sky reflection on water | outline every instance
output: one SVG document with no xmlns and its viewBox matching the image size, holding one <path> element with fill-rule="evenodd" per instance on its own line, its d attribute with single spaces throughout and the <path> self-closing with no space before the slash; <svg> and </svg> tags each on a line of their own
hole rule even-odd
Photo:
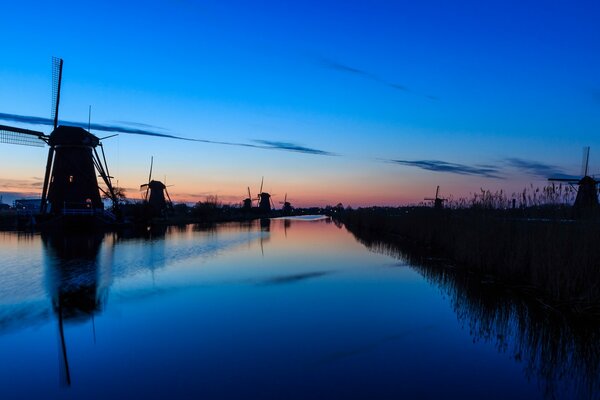
<svg viewBox="0 0 600 400">
<path fill-rule="evenodd" d="M 0 398 L 315 398 L 388 398 L 402 396 L 413 398 L 542 398 L 549 393 L 540 376 L 526 368 L 528 360 L 519 360 L 497 346 L 499 340 L 483 340 L 465 321 L 485 321 L 486 308 L 459 304 L 458 288 L 466 296 L 479 296 L 448 278 L 440 279 L 430 270 L 411 267 L 407 260 L 369 251 L 344 229 L 328 221 L 273 220 L 268 223 L 223 224 L 211 227 L 186 226 L 136 235 L 111 234 L 88 237 L 53 237 L 0 233 L 0 254 L 6 262 L 0 268 Z M 508 332 L 498 324 L 485 328 L 488 335 L 502 334 L 507 347 L 518 343 L 519 332 Z M 59 318 L 63 320 L 66 358 L 62 352 Z M 543 323 L 530 329 L 534 333 L 544 331 Z M 66 364 L 69 368 L 70 387 L 65 380 Z"/>
</svg>

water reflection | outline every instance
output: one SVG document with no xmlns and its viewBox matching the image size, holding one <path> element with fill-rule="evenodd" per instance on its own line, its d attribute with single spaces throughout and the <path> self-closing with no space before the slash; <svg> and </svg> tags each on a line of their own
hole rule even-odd
<svg viewBox="0 0 600 400">
<path fill-rule="evenodd" d="M 95 327 L 93 323 L 94 314 L 100 311 L 108 292 L 108 282 L 103 282 L 102 275 L 98 263 L 98 255 L 103 239 L 103 235 L 47 235 L 42 235 L 42 240 L 46 249 L 46 278 L 47 288 L 52 304 L 53 310 L 57 317 L 60 340 L 61 377 L 67 385 L 71 385 L 71 377 L 69 365 L 68 353 L 64 330 L 64 322 L 80 322 L 92 319 L 94 339 L 95 339 Z"/>
<path fill-rule="evenodd" d="M 531 300 L 470 275 L 459 275 L 419 255 L 367 237 L 358 238 L 373 251 L 390 255 L 395 259 L 368 251 L 349 233 L 330 221 L 277 220 L 175 227 L 91 236 L 0 236 L 0 275 L 0 398 L 314 398 L 446 398 L 482 397 L 490 391 L 488 398 L 592 397 L 598 393 L 598 330 L 587 324 L 575 325 L 532 304 Z M 69 388 L 56 386 L 55 371 L 60 371 Z M 17 388 L 17 395 L 5 392 Z"/>
<path fill-rule="evenodd" d="M 401 259 L 404 266 L 408 266 L 423 276 L 426 280 L 440 288 L 451 303 L 454 311 L 463 328 L 468 330 L 474 342 L 492 343 L 499 353 L 506 354 L 523 366 L 524 373 L 528 380 L 535 379 L 539 382 L 545 398 L 564 398 L 591 399 L 600 397 L 600 323 L 596 320 L 566 317 L 550 310 L 542 303 L 537 302 L 534 296 L 492 282 L 487 278 L 467 273 L 460 273 L 444 262 L 426 257 L 423 253 L 409 246 L 402 246 L 363 232 L 354 233 L 357 240 L 373 251 Z"/>
</svg>

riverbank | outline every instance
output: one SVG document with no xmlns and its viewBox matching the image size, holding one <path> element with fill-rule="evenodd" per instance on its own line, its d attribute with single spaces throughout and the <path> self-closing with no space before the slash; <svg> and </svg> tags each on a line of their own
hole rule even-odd
<svg viewBox="0 0 600 400">
<path fill-rule="evenodd" d="M 582 314 L 600 318 L 600 247 L 597 242 L 600 235 L 600 223 L 595 220 L 576 220 L 554 217 L 548 218 L 519 215 L 511 210 L 453 209 L 438 210 L 425 207 L 397 208 L 375 208 L 346 210 L 334 217 L 341 222 L 361 241 L 377 242 L 398 247 L 418 259 L 441 258 L 451 263 L 453 268 L 478 274 L 482 280 L 496 281 L 535 296 L 546 307 L 563 312 Z"/>
</svg>

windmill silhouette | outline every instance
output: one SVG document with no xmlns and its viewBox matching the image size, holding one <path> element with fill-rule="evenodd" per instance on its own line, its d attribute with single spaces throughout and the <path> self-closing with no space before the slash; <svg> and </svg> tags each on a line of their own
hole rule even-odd
<svg viewBox="0 0 600 400">
<path fill-rule="evenodd" d="M 48 134 L 42 132 L 3 125 L 0 125 L 0 143 L 42 147 L 49 146 L 41 197 L 40 214 L 49 217 L 66 216 L 76 218 L 84 216 L 93 216 L 115 221 L 115 214 L 105 211 L 101 196 L 101 192 L 112 201 L 113 211 L 117 211 L 118 201 L 111 180 L 101 139 L 80 127 L 58 125 L 58 116 L 61 94 L 63 59 L 52 58 L 52 108 L 53 130 Z M 104 189 L 98 185 L 97 177 L 101 178 L 107 189 Z M 101 153 L 96 150 L 99 146 Z"/>
<path fill-rule="evenodd" d="M 146 204 L 152 216 L 166 216 L 169 209 L 172 209 L 172 202 L 168 192 L 167 187 L 163 182 L 152 179 L 153 161 L 153 157 L 151 157 L 151 162 L 148 183 L 144 184 L 139 187 L 142 192 L 145 188 L 145 193 L 143 198 L 144 204 Z"/>
<path fill-rule="evenodd" d="M 284 201 L 283 202 L 279 202 L 279 204 L 283 204 L 282 211 L 283 214 L 285 215 L 289 215 L 293 212 L 293 208 L 290 202 L 287 201 L 287 192 L 284 197 Z"/>
<path fill-rule="evenodd" d="M 271 212 L 272 206 L 272 202 L 271 195 L 268 193 L 263 191 L 264 175 L 261 180 L 261 183 L 259 192 L 257 197 L 258 207 L 259 211 L 262 213 L 267 213 Z"/>
<path fill-rule="evenodd" d="M 448 199 L 439 197 L 439 191 L 440 187 L 438 184 L 436 191 L 435 198 L 424 198 L 425 201 L 433 201 L 433 205 L 435 209 L 442 209 L 443 207 L 443 203 Z"/>
<path fill-rule="evenodd" d="M 246 211 L 251 211 L 252 209 L 252 198 L 250 190 L 249 186 L 248 188 L 247 186 L 248 196 L 247 198 L 243 200 L 242 207 L 243 210 Z"/>
<path fill-rule="evenodd" d="M 585 213 L 598 211 L 599 205 L 597 193 L 598 191 L 597 186 L 599 183 L 594 177 L 589 175 L 589 160 L 590 146 L 583 148 L 583 155 L 581 177 L 566 178 L 554 177 L 547 180 L 554 182 L 565 182 L 571 185 L 577 185 L 577 193 L 574 205 L 576 211 Z"/>
</svg>

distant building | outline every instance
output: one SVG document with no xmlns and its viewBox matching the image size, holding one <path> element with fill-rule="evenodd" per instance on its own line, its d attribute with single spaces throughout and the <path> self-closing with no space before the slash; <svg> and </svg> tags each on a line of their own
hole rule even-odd
<svg viewBox="0 0 600 400">
<path fill-rule="evenodd" d="M 25 211 L 38 212 L 40 211 L 41 199 L 17 199 L 19 200 L 15 200 L 13 204 L 14 208 L 20 211 Z"/>
<path fill-rule="evenodd" d="M 10 206 L 8 204 L 0 203 L 0 211 L 10 210 Z"/>
</svg>

